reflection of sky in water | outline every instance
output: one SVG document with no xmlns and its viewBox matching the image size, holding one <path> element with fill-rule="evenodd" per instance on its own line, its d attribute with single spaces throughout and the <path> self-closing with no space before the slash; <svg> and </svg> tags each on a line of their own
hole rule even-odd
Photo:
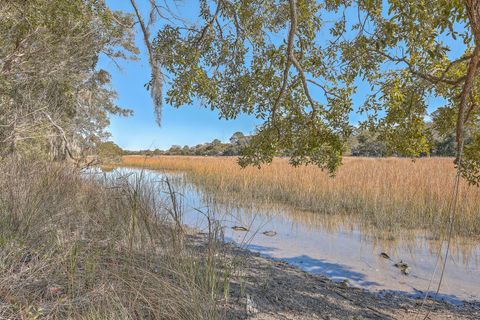
<svg viewBox="0 0 480 320">
<path fill-rule="evenodd" d="M 422 237 L 417 237 L 416 241 L 405 243 L 401 241 L 374 241 L 365 235 L 350 221 L 332 223 L 326 219 L 320 219 L 320 215 L 306 213 L 296 214 L 288 214 L 279 210 L 255 209 L 251 203 L 232 205 L 210 204 L 209 197 L 183 179 L 182 174 L 174 173 L 163 174 L 155 171 L 146 170 L 142 173 L 145 180 L 159 185 L 159 191 L 165 188 L 161 181 L 167 176 L 175 187 L 184 214 L 183 223 L 203 231 L 207 231 L 207 215 L 219 221 L 224 228 L 225 239 L 264 256 L 285 261 L 308 272 L 322 274 L 336 281 L 348 280 L 350 285 L 377 291 L 395 291 L 419 296 L 427 290 L 437 260 L 435 251 L 431 245 L 435 242 L 429 242 Z M 480 247 L 477 243 L 464 252 L 454 249 L 448 262 L 439 298 L 454 302 L 465 300 L 480 300 L 480 270 L 478 260 L 480 256 Z M 405 276 L 392 265 L 400 260 L 406 262 L 411 268 L 411 275 Z M 142 170 L 134 169 L 118 169 L 113 172 L 99 175 L 113 177 L 120 174 L 139 174 Z M 248 228 L 248 232 L 231 230 L 233 226 L 242 226 Z M 438 272 L 429 290 L 435 291 L 438 281 Z M 392 260 L 383 259 L 378 255 L 382 251 L 387 252 Z M 276 235 L 272 237 L 264 235 L 264 231 L 276 231 Z M 131 175 L 128 179 L 135 179 L 135 175 Z M 167 199 L 167 194 L 161 195 Z"/>
</svg>

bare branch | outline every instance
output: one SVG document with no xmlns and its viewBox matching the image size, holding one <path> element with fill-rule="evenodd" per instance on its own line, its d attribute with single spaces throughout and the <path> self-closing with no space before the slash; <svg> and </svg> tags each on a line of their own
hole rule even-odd
<svg viewBox="0 0 480 320">
<path fill-rule="evenodd" d="M 152 69 L 152 78 L 150 88 L 151 95 L 154 102 L 155 107 L 155 111 L 157 118 L 157 122 L 159 125 L 161 120 L 162 98 L 163 76 L 157 61 L 155 60 L 154 50 L 150 41 L 150 35 L 149 31 L 137 6 L 135 0 L 130 0 L 131 3 L 141 27 L 145 44 L 147 48 L 149 56 L 149 63 Z"/>
<path fill-rule="evenodd" d="M 272 107 L 272 121 L 276 121 L 275 120 L 276 111 L 280 102 L 284 95 L 288 80 L 288 76 L 292 61 L 293 51 L 293 44 L 297 26 L 297 17 L 296 4 L 295 0 L 289 0 L 290 8 L 290 25 L 287 44 L 287 56 L 286 65 L 284 71 L 282 85 L 279 93 Z"/>
<path fill-rule="evenodd" d="M 202 30 L 201 30 L 199 38 L 196 41 L 196 45 L 200 44 L 203 40 L 207 32 L 211 27 L 215 21 L 216 21 L 220 11 L 221 7 L 221 1 L 219 1 L 215 12 L 213 17 L 209 20 Z"/>
<path fill-rule="evenodd" d="M 323 85 L 314 80 L 310 79 L 307 79 L 307 82 L 309 82 L 317 86 L 323 90 L 325 95 L 331 95 L 337 97 L 335 98 L 340 98 L 340 96 L 336 94 L 336 93 L 329 90 Z"/>
<path fill-rule="evenodd" d="M 70 158 L 74 160 L 78 160 L 73 155 L 69 147 L 69 142 L 66 136 L 64 129 L 55 122 L 53 120 L 47 112 L 42 112 L 45 116 L 50 122 L 57 130 L 60 134 L 65 143 L 65 148 Z"/>
</svg>

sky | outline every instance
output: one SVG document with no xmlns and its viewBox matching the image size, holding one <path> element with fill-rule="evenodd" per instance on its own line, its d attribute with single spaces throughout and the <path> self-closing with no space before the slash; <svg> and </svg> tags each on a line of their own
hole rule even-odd
<svg viewBox="0 0 480 320">
<path fill-rule="evenodd" d="M 173 145 L 190 146 L 218 139 L 225 142 L 238 130 L 246 134 L 253 133 L 255 128 L 260 122 L 255 117 L 243 115 L 234 120 L 219 120 L 218 112 L 203 108 L 199 102 L 176 109 L 165 103 L 162 116 L 161 127 L 155 121 L 154 108 L 149 93 L 144 86 L 150 79 L 150 70 L 147 53 L 139 32 L 137 32 L 136 43 L 141 52 L 139 61 L 128 61 L 118 60 L 121 70 L 107 57 L 101 55 L 98 67 L 109 71 L 112 76 L 112 86 L 118 93 L 117 105 L 134 110 L 134 115 L 129 117 L 122 117 L 112 116 L 108 130 L 112 135 L 110 139 L 124 149 L 131 150 L 154 149 L 167 149 Z M 106 0 L 109 7 L 116 10 L 132 12 L 129 0 Z M 194 10 L 190 4 L 194 1 L 185 1 L 179 8 L 183 13 L 192 14 Z M 136 0 L 141 10 L 148 18 L 148 0 Z"/>
<path fill-rule="evenodd" d="M 219 119 L 218 112 L 202 107 L 201 103 L 195 100 L 192 105 L 184 106 L 177 109 L 165 103 L 163 109 L 161 127 L 156 123 L 152 101 L 148 92 L 144 86 L 150 79 L 150 68 L 148 64 L 148 57 L 138 23 L 136 43 L 141 52 L 138 61 L 117 60 L 117 65 L 105 56 L 101 56 L 98 67 L 109 71 L 112 76 L 112 87 L 118 94 L 117 105 L 134 110 L 133 116 L 127 117 L 112 116 L 108 130 L 112 135 L 110 139 L 124 149 L 130 150 L 159 149 L 169 149 L 172 145 L 191 146 L 219 139 L 225 143 L 235 132 L 240 131 L 246 134 L 252 134 L 261 122 L 253 116 L 241 115 L 236 119 L 232 120 Z M 182 16 L 194 22 L 198 12 L 198 0 L 177 1 L 176 11 Z M 107 4 L 111 9 L 133 12 L 129 0 L 106 0 Z M 370 86 L 358 82 L 358 91 L 353 97 L 353 103 L 358 106 L 363 100 Z M 147 0 L 136 0 L 144 17 L 148 17 L 149 5 Z M 444 102 L 439 99 L 433 98 L 429 102 L 429 112 L 433 110 Z M 350 117 L 351 124 L 355 124 L 366 117 L 353 112 Z M 457 56 L 461 55 L 465 48 L 457 48 L 453 45 L 452 55 Z M 314 99 L 322 100 L 319 92 L 313 92 Z M 151 33 L 155 33 L 154 27 Z"/>
</svg>

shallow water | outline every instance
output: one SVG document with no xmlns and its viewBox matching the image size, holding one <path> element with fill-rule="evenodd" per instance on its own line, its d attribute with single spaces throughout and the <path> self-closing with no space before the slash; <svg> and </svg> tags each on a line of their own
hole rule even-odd
<svg viewBox="0 0 480 320">
<path fill-rule="evenodd" d="M 394 292 L 421 297 L 428 291 L 433 295 L 437 288 L 443 260 L 437 259 L 441 242 L 427 239 L 420 234 L 409 235 L 406 239 L 394 239 L 378 240 L 369 235 L 348 218 L 330 217 L 304 212 L 294 212 L 287 210 L 258 208 L 251 204 L 220 205 L 210 200 L 208 195 L 189 183 L 181 174 L 167 174 L 146 169 L 143 174 L 149 182 L 161 185 L 162 178 L 169 177 L 175 187 L 184 212 L 183 223 L 191 227 L 205 231 L 207 227 L 207 216 L 219 221 L 223 227 L 225 239 L 264 256 L 285 261 L 308 272 L 322 274 L 336 281 L 347 281 L 348 285 L 379 292 Z M 458 304 L 467 301 L 480 302 L 480 243 L 457 244 L 453 243 L 447 264 L 440 292 L 435 298 Z M 140 174 L 141 169 L 125 169 L 121 168 L 105 174 L 105 177 L 114 177 L 119 174 Z M 393 265 L 401 260 L 408 264 L 411 270 L 407 276 Z M 233 225 L 248 228 L 248 232 L 232 230 Z M 263 235 L 264 231 L 275 231 L 275 236 Z M 387 253 L 391 259 L 386 259 L 380 256 L 381 251 Z M 447 243 L 443 243 L 442 257 Z"/>
</svg>

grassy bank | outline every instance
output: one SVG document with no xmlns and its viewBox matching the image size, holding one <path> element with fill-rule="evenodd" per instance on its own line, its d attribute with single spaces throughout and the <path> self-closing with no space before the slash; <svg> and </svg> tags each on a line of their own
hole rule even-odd
<svg viewBox="0 0 480 320">
<path fill-rule="evenodd" d="M 272 164 L 259 169 L 255 168 L 241 169 L 236 162 L 236 158 L 217 157 L 176 157 L 172 156 L 154 157 L 125 156 L 122 163 L 126 166 L 185 171 L 192 182 L 221 198 L 228 198 L 233 201 L 257 201 L 268 204 L 277 204 L 286 205 L 295 209 L 309 211 L 321 214 L 346 214 L 356 218 L 360 222 L 377 229 L 395 231 L 400 228 L 415 229 L 425 229 L 435 235 L 444 230 L 449 217 L 449 208 L 455 173 L 451 158 L 427 158 L 419 159 L 414 162 L 408 159 L 394 158 L 346 158 L 334 179 L 314 166 L 291 167 L 286 159 L 275 159 Z M 462 184 L 460 189 L 461 209 L 455 221 L 454 231 L 457 235 L 478 237 L 480 233 L 480 189 Z"/>
<path fill-rule="evenodd" d="M 140 181 L 120 177 L 108 186 L 64 166 L 41 163 L 22 163 L 18 161 L 5 161 L 0 164 L 0 291 L 0 319 L 217 319 L 222 317 L 223 287 L 228 280 L 221 270 L 225 270 L 219 245 L 215 237 L 210 237 L 205 251 L 194 247 L 179 222 L 179 213 L 169 197 L 158 199 L 158 192 L 147 187 Z"/>
</svg>

